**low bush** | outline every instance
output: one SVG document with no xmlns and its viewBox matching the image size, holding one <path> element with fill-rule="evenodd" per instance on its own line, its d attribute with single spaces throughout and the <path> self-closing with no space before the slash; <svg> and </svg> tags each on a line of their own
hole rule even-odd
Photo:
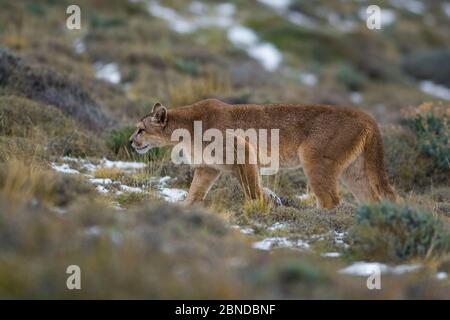
<svg viewBox="0 0 450 320">
<path fill-rule="evenodd" d="M 35 149 L 39 145 L 49 153 L 55 155 L 62 156 L 69 155 L 76 156 L 97 155 L 105 151 L 103 144 L 95 134 L 85 129 L 80 129 L 76 122 L 68 117 L 55 107 L 51 105 L 47 105 L 24 98 L 15 96 L 2 96 L 0 99 L 0 135 L 15 140 L 20 139 L 26 145 Z"/>
<path fill-rule="evenodd" d="M 107 145 L 110 150 L 116 155 L 122 152 L 130 154 L 132 151 L 128 144 L 130 136 L 132 135 L 136 128 L 130 127 L 124 127 L 120 129 L 116 129 L 112 130 L 107 138 Z"/>
<path fill-rule="evenodd" d="M 59 175 L 53 171 L 38 163 L 31 161 L 26 162 L 18 159 L 11 159 L 0 165 L 0 196 L 8 200 L 17 205 L 33 203 L 37 204 L 41 203 L 53 206 L 65 206 L 79 198 L 92 196 L 94 187 L 81 178 L 68 175 Z"/>
<path fill-rule="evenodd" d="M 352 91 L 356 91 L 361 90 L 364 86 L 367 80 L 364 74 L 358 71 L 355 67 L 350 64 L 342 63 L 338 65 L 336 72 L 336 77 L 338 81 L 343 83 L 348 89 Z"/>
<path fill-rule="evenodd" d="M 433 158 L 437 167 L 448 171 L 450 167 L 450 106 L 438 105 L 434 105 L 430 103 L 424 103 L 416 109 L 411 117 L 407 118 L 407 122 L 414 132 L 418 141 L 418 147 L 420 151 Z"/>
<path fill-rule="evenodd" d="M 416 189 L 422 189 L 440 180 L 439 174 L 435 174 L 435 169 L 433 161 L 431 158 L 421 153 L 417 146 L 417 139 L 412 131 L 407 128 L 401 127 L 390 127 L 383 130 L 383 138 L 385 153 L 385 165 L 391 182 L 398 188 L 402 190 L 408 191 Z"/>
<path fill-rule="evenodd" d="M 350 250 L 350 254 L 358 258 L 371 260 L 392 261 L 396 262 L 418 258 L 423 258 L 428 259 L 441 256 L 449 252 L 450 248 L 450 232 L 448 228 L 442 221 L 425 211 L 411 206 L 407 204 L 403 205 L 396 205 L 390 202 L 383 202 L 376 204 L 366 204 L 359 207 L 356 214 L 356 224 L 350 231 L 349 236 L 351 243 Z"/>
</svg>

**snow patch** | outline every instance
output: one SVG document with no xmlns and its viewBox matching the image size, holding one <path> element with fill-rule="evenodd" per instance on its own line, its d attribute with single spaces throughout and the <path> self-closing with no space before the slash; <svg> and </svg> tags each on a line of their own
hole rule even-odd
<svg viewBox="0 0 450 320">
<path fill-rule="evenodd" d="M 94 65 L 96 69 L 96 77 L 103 80 L 116 84 L 120 83 L 121 79 L 121 73 L 120 73 L 118 65 L 115 63 L 106 63 L 98 62 Z"/>
<path fill-rule="evenodd" d="M 268 228 L 267 230 L 272 231 L 274 231 L 280 229 L 284 229 L 288 227 L 289 225 L 288 223 L 282 222 L 277 222 L 275 223 Z"/>
<path fill-rule="evenodd" d="M 362 94 L 358 92 L 352 92 L 350 95 L 350 99 L 354 104 L 358 104 L 362 102 L 363 98 Z"/>
<path fill-rule="evenodd" d="M 147 164 L 143 162 L 136 162 L 116 161 L 112 161 L 105 158 L 104 157 L 100 163 L 101 168 L 102 167 L 109 168 L 116 168 L 126 170 L 133 170 L 145 168 Z"/>
<path fill-rule="evenodd" d="M 184 190 L 175 188 L 167 188 L 165 187 L 160 189 L 160 193 L 164 198 L 166 201 L 171 203 L 180 201 L 185 199 L 188 193 Z"/>
<path fill-rule="evenodd" d="M 343 245 L 346 249 L 349 245 L 344 242 L 344 239 L 347 233 L 348 232 L 342 232 L 334 231 L 334 243 L 339 245 Z"/>
<path fill-rule="evenodd" d="M 279 66 L 283 59 L 283 55 L 273 44 L 265 42 L 259 42 L 258 37 L 254 31 L 246 27 L 239 25 L 230 28 L 227 34 L 227 36 L 230 42 L 237 47 L 246 51 L 249 56 L 256 60 L 268 71 L 275 71 Z"/>
<path fill-rule="evenodd" d="M 444 3 L 442 6 L 443 10 L 448 17 L 450 18 L 450 3 L 446 2 L 448 3 Z"/>
<path fill-rule="evenodd" d="M 437 84 L 429 80 L 424 80 L 419 83 L 420 89 L 424 92 L 428 94 L 432 95 L 438 98 L 446 100 L 450 100 L 450 89 L 445 86 Z"/>
<path fill-rule="evenodd" d="M 113 182 L 111 179 L 107 178 L 104 179 L 100 178 L 90 178 L 89 181 L 90 183 L 95 184 L 101 184 L 105 185 L 110 184 Z"/>
<path fill-rule="evenodd" d="M 270 7 L 278 14 L 286 19 L 290 22 L 296 25 L 303 27 L 309 28 L 313 28 L 317 26 L 317 24 L 315 20 L 302 13 L 297 11 L 292 11 L 288 9 L 291 3 L 291 0 L 257 0 L 260 2 Z"/>
<path fill-rule="evenodd" d="M 348 32 L 352 31 L 355 27 L 356 26 L 356 22 L 355 21 L 342 18 L 339 14 L 335 12 L 327 11 L 326 13 L 322 14 L 328 21 L 329 24 L 333 27 L 343 32 Z"/>
<path fill-rule="evenodd" d="M 101 185 L 98 185 L 96 188 L 96 190 L 100 193 L 107 193 L 109 192 L 108 189 Z"/>
<path fill-rule="evenodd" d="M 192 2 L 188 7 L 188 10 L 196 16 L 191 19 L 184 17 L 175 10 L 171 8 L 162 6 L 158 1 L 151 1 L 147 7 L 148 12 L 152 15 L 160 18 L 168 22 L 171 29 L 179 33 L 191 33 L 200 28 L 216 27 L 225 28 L 230 27 L 233 23 L 232 15 L 235 13 L 235 6 L 230 3 L 226 3 L 215 6 L 214 10 L 211 11 L 206 5 L 197 1 Z"/>
<path fill-rule="evenodd" d="M 229 29 L 227 35 L 230 42 L 237 47 L 241 48 L 243 47 L 245 48 L 256 45 L 258 41 L 258 37 L 254 31 L 246 27 L 239 25 L 235 26 L 234 26 Z"/>
<path fill-rule="evenodd" d="M 291 0 L 258 0 L 259 2 L 272 8 L 275 10 L 278 10 L 283 11 L 288 9 L 290 4 L 291 4 Z"/>
<path fill-rule="evenodd" d="M 81 54 L 85 53 L 86 49 L 85 43 L 81 37 L 77 37 L 73 42 L 73 47 L 75 51 L 77 54 Z"/>
<path fill-rule="evenodd" d="M 236 229 L 237 229 L 242 233 L 247 235 L 252 234 L 254 233 L 254 229 L 249 227 L 241 227 L 238 225 L 232 225 L 231 228 Z"/>
<path fill-rule="evenodd" d="M 281 247 L 299 249 L 309 249 L 309 244 L 306 242 L 302 240 L 290 240 L 285 237 L 269 237 L 257 242 L 253 243 L 253 248 L 260 250 L 266 250 L 264 251 L 271 250 L 272 248 Z"/>
<path fill-rule="evenodd" d="M 315 20 L 300 12 L 289 12 L 285 14 L 286 18 L 292 23 L 299 26 L 312 29 L 316 27 L 317 25 L 316 21 Z"/>
<path fill-rule="evenodd" d="M 155 178 L 151 178 L 152 182 L 156 183 L 156 187 L 158 190 L 159 194 L 163 197 L 165 201 L 172 203 L 184 200 L 187 196 L 187 192 L 184 190 L 176 188 L 172 188 L 166 187 L 167 182 L 171 179 L 173 179 L 169 176 L 163 176 L 165 177 Z"/>
<path fill-rule="evenodd" d="M 444 280 L 448 278 L 448 274 L 445 272 L 438 272 L 436 275 L 436 279 L 440 280 Z"/>
<path fill-rule="evenodd" d="M 325 252 L 327 253 L 322 253 L 321 256 L 323 257 L 327 257 L 336 258 L 341 256 L 342 255 L 338 252 Z"/>
<path fill-rule="evenodd" d="M 72 174 L 79 174 L 81 173 L 77 170 L 70 168 L 71 167 L 67 164 L 62 164 L 60 165 L 53 162 L 52 161 L 51 165 L 54 170 L 58 172 Z"/>
<path fill-rule="evenodd" d="M 316 75 L 313 73 L 305 72 L 303 72 L 298 75 L 299 80 L 304 84 L 308 86 L 314 86 L 318 83 L 318 79 Z"/>
<path fill-rule="evenodd" d="M 158 1 L 151 1 L 147 7 L 150 14 L 167 21 L 170 28 L 179 33 L 191 33 L 200 28 L 218 27 L 223 29 L 227 29 L 227 36 L 230 42 L 237 47 L 246 51 L 248 55 L 256 60 L 268 71 L 273 71 L 277 69 L 282 60 L 282 54 L 275 46 L 269 43 L 259 41 L 258 37 L 255 32 L 250 29 L 240 25 L 234 21 L 233 17 L 236 11 L 236 7 L 230 3 L 219 4 L 212 9 L 204 4 L 197 1 L 192 2 L 187 9 L 195 16 L 191 18 L 184 17 L 175 10 L 171 8 L 162 6 Z"/>
<path fill-rule="evenodd" d="M 138 193 L 140 193 L 144 191 L 140 188 L 136 187 L 132 187 L 125 185 L 120 185 L 120 189 L 125 192 Z"/>
<path fill-rule="evenodd" d="M 390 0 L 390 4 L 395 7 L 409 11 L 416 14 L 423 14 L 426 8 L 424 3 L 418 0 Z"/>
</svg>

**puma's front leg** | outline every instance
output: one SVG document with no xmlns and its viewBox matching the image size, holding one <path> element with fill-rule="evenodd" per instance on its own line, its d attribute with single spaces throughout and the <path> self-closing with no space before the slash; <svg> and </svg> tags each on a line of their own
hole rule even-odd
<svg viewBox="0 0 450 320">
<path fill-rule="evenodd" d="M 193 203 L 202 201 L 206 196 L 208 192 L 216 180 L 220 175 L 221 172 L 219 170 L 209 167 L 199 167 L 195 169 L 193 180 L 190 187 L 188 194 L 184 202 L 187 204 L 191 204 Z"/>
</svg>

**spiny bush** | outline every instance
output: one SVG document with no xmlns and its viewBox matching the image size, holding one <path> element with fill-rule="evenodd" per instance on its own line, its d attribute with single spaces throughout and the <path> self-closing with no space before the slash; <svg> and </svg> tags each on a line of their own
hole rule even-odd
<svg viewBox="0 0 450 320">
<path fill-rule="evenodd" d="M 401 206 L 388 202 L 383 202 L 376 204 L 368 204 L 360 206 L 357 210 L 357 214 L 356 224 L 351 230 L 349 234 L 351 242 L 350 254 L 358 258 L 374 260 L 389 261 L 397 261 L 408 260 L 416 258 L 428 258 L 438 257 L 449 252 L 450 248 L 450 233 L 448 228 L 442 221 L 425 211 L 406 204 Z"/>
<path fill-rule="evenodd" d="M 426 103 L 421 105 L 414 111 L 412 116 L 407 119 L 408 124 L 412 128 L 416 135 L 418 140 L 418 147 L 421 151 L 434 159 L 437 167 L 447 170 L 450 168 L 450 106 L 436 105 L 430 103 Z"/>
</svg>

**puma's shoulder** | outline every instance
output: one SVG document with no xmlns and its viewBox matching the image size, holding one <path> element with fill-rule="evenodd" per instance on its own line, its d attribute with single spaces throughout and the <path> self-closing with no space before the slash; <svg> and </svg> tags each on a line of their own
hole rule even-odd
<svg viewBox="0 0 450 320">
<path fill-rule="evenodd" d="M 226 105 L 230 105 L 218 99 L 212 98 L 209 99 L 205 99 L 195 103 L 190 106 L 195 107 L 218 107 Z"/>
</svg>

